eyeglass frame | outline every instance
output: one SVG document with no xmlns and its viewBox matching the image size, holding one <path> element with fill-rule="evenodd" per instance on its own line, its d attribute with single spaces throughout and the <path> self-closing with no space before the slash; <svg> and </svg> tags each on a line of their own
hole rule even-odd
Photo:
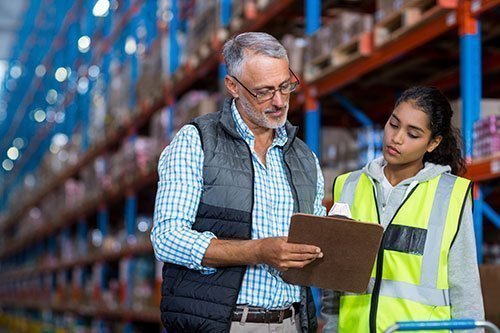
<svg viewBox="0 0 500 333">
<path fill-rule="evenodd" d="M 238 78 L 233 75 L 228 75 L 233 78 L 246 90 L 259 102 L 263 102 L 268 101 L 273 99 L 277 91 L 279 91 L 283 95 L 288 95 L 292 93 L 300 83 L 299 79 L 296 75 L 291 69 L 292 68 L 288 68 L 290 73 L 291 73 L 296 80 L 297 81 L 291 82 L 290 83 L 290 84 L 297 83 L 293 90 L 292 90 L 288 93 L 283 93 L 279 87 L 275 89 L 272 89 L 272 94 L 270 98 L 263 100 L 259 100 L 258 95 L 245 86 Z"/>
</svg>

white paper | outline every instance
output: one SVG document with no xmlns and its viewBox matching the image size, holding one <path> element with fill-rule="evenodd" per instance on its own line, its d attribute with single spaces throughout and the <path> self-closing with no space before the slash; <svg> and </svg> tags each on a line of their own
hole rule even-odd
<svg viewBox="0 0 500 333">
<path fill-rule="evenodd" d="M 334 203 L 328 214 L 328 216 L 338 215 L 347 217 L 348 218 L 352 218 L 351 212 L 348 204 L 344 203 L 336 202 L 338 203 Z"/>
</svg>

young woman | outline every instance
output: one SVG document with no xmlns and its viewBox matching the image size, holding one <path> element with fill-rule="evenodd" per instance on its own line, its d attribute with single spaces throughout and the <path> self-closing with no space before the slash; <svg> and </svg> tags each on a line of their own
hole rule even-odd
<svg viewBox="0 0 500 333">
<path fill-rule="evenodd" d="M 383 157 L 370 162 L 363 169 L 338 176 L 334 183 L 334 202 L 349 204 L 353 219 L 367 222 L 380 223 L 385 229 L 381 247 L 377 257 L 368 289 L 365 294 L 337 293 L 324 291 L 322 312 L 326 321 L 323 331 L 336 332 L 382 332 L 397 321 L 412 320 L 444 320 L 454 318 L 472 318 L 482 321 L 484 314 L 476 256 L 471 203 L 471 181 L 455 175 L 465 172 L 465 164 L 461 154 L 459 132 L 451 126 L 452 109 L 446 97 L 434 87 L 414 87 L 405 91 L 399 99 L 385 126 L 383 141 Z"/>
</svg>

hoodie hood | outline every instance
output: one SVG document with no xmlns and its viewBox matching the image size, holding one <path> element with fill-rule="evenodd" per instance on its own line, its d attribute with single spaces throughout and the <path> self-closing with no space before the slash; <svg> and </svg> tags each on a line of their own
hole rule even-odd
<svg viewBox="0 0 500 333">
<path fill-rule="evenodd" d="M 403 181 L 396 186 L 403 185 L 408 185 L 414 183 L 419 183 L 427 181 L 438 176 L 443 173 L 449 172 L 451 171 L 451 167 L 447 165 L 442 165 L 426 162 L 423 169 L 420 170 L 415 176 L 410 178 Z M 379 183 L 381 183 L 384 177 L 383 168 L 387 163 L 382 156 L 376 159 L 370 162 L 363 168 L 363 172 L 367 174 L 371 179 Z"/>
</svg>

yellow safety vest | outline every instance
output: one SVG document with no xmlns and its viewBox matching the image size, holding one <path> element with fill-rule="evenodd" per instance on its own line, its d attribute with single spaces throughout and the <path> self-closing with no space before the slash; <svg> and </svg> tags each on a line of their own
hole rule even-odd
<svg viewBox="0 0 500 333">
<path fill-rule="evenodd" d="M 451 318 L 448 278 L 448 253 L 458 230 L 461 215 L 471 184 L 469 180 L 448 174 L 442 174 L 430 180 L 418 184 L 399 207 L 385 231 L 380 249 L 372 273 L 370 284 L 367 292 L 363 294 L 343 293 L 340 300 L 339 332 L 353 333 L 382 332 L 398 321 L 413 320 L 443 320 Z M 334 201 L 349 204 L 353 219 L 367 222 L 380 223 L 374 187 L 366 174 L 360 170 L 339 176 L 334 182 Z"/>
</svg>

